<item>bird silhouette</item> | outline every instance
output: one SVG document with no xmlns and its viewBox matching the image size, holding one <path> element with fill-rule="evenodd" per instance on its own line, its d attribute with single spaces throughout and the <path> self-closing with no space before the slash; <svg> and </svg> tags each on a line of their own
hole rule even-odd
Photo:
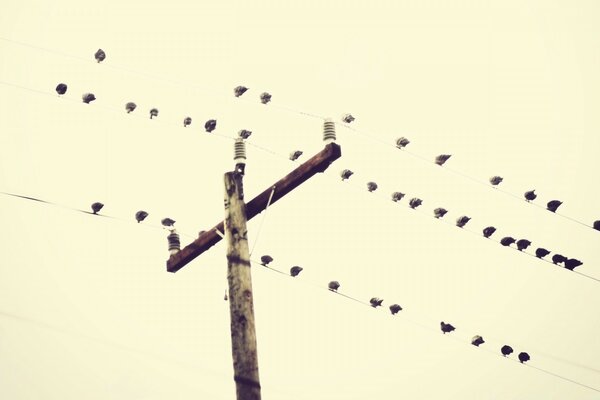
<svg viewBox="0 0 600 400">
<path fill-rule="evenodd" d="M 367 188 L 369 192 L 373 192 L 373 191 L 377 190 L 378 186 L 375 182 L 368 182 L 367 184 Z"/>
<path fill-rule="evenodd" d="M 487 226 L 489 227 L 484 228 L 482 232 L 483 232 L 483 236 L 486 238 L 489 238 L 496 230 L 496 228 L 492 226 Z"/>
<path fill-rule="evenodd" d="M 104 204 L 99 202 L 96 202 L 91 205 L 91 207 L 94 215 L 95 214 L 96 214 L 103 208 Z"/>
<path fill-rule="evenodd" d="M 444 334 L 447 333 L 454 331 L 456 329 L 453 325 L 445 323 L 442 321 L 440 324 L 441 329 Z"/>
<path fill-rule="evenodd" d="M 302 267 L 298 266 L 293 266 L 290 270 L 290 274 L 293 278 L 294 277 L 298 276 L 303 269 Z"/>
<path fill-rule="evenodd" d="M 403 137 L 401 137 L 396 140 L 396 147 L 400 149 L 401 149 L 407 146 L 410 142 L 407 138 Z"/>
<path fill-rule="evenodd" d="M 456 226 L 460 227 L 461 228 L 465 226 L 470 220 L 471 218 L 467 216 L 460 216 L 456 221 Z"/>
<path fill-rule="evenodd" d="M 404 193 L 398 192 L 393 192 L 392 195 L 392 201 L 397 202 L 401 200 L 405 195 Z"/>
<path fill-rule="evenodd" d="M 564 265 L 566 269 L 573 271 L 576 267 L 580 266 L 583 264 L 580 260 L 569 258 L 564 261 Z"/>
<path fill-rule="evenodd" d="M 553 264 L 558 265 L 559 263 L 563 263 L 568 260 L 567 259 L 566 257 L 560 254 L 555 254 L 552 256 L 552 260 Z"/>
<path fill-rule="evenodd" d="M 513 353 L 513 351 L 512 347 L 508 345 L 504 345 L 503 347 L 502 345 L 501 352 L 504 357 L 505 357 Z"/>
<path fill-rule="evenodd" d="M 126 102 L 125 108 L 128 114 L 132 112 L 136 109 L 137 105 L 133 102 L 128 102 L 127 104 Z"/>
<path fill-rule="evenodd" d="M 234 93 L 235 97 L 239 97 L 245 93 L 248 89 L 247 87 L 241 85 L 234 88 Z"/>
<path fill-rule="evenodd" d="M 293 161 L 297 160 L 303 153 L 303 152 L 299 150 L 293 151 L 295 152 L 290 153 L 290 155 L 289 159 Z"/>
<path fill-rule="evenodd" d="M 593 222 L 593 229 L 598 230 L 600 231 L 600 220 L 597 220 Z"/>
<path fill-rule="evenodd" d="M 370 299 L 370 305 L 374 308 L 375 308 L 382 305 L 383 301 L 384 300 L 377 297 L 374 297 Z"/>
<path fill-rule="evenodd" d="M 142 222 L 149 214 L 145 211 L 142 210 L 138 211 L 137 211 L 135 215 L 135 218 L 138 223 Z"/>
<path fill-rule="evenodd" d="M 98 49 L 96 53 L 94 55 L 97 62 L 99 63 L 105 60 L 106 56 L 106 54 L 102 49 Z"/>
<path fill-rule="evenodd" d="M 183 121 L 183 126 L 185 127 L 189 126 L 192 122 L 192 118 L 190 117 L 186 117 Z"/>
<path fill-rule="evenodd" d="M 435 209 L 434 210 L 434 217 L 439 219 L 440 218 L 444 217 L 445 214 L 447 214 L 448 210 L 444 209 L 446 208 L 439 207 Z"/>
<path fill-rule="evenodd" d="M 158 116 L 159 110 L 156 108 L 152 108 L 150 111 L 150 119 L 152 119 L 154 117 Z"/>
<path fill-rule="evenodd" d="M 402 307 L 400 305 L 396 304 L 393 304 L 389 306 L 390 311 L 392 315 L 394 315 L 398 313 L 398 312 L 402 310 Z"/>
<path fill-rule="evenodd" d="M 537 258 L 543 258 L 549 254 L 550 254 L 550 251 L 544 248 L 537 248 L 535 252 Z"/>
<path fill-rule="evenodd" d="M 271 94 L 267 93 L 268 92 L 264 92 L 260 95 L 260 99 L 262 104 L 266 104 L 270 102 L 272 97 Z"/>
<path fill-rule="evenodd" d="M 243 139 L 247 139 L 251 136 L 252 132 L 252 131 L 247 130 L 243 129 L 239 131 L 238 132 L 238 136 Z"/>
<path fill-rule="evenodd" d="M 503 237 L 500 242 L 501 245 L 506 246 L 510 246 L 511 244 L 515 243 L 516 239 L 512 238 L 514 237 L 506 236 L 508 237 Z"/>
<path fill-rule="evenodd" d="M 216 129 L 217 121 L 213 119 L 211 119 L 207 121 L 206 122 L 204 126 L 205 126 L 205 131 L 209 133 L 210 133 Z"/>
<path fill-rule="evenodd" d="M 262 257 L 261 255 L 261 265 L 266 266 L 273 261 L 273 258 L 271 256 L 267 255 L 263 255 Z"/>
<path fill-rule="evenodd" d="M 492 185 L 495 186 L 499 185 L 503 180 L 503 178 L 499 176 L 494 176 L 489 179 L 489 180 Z"/>
<path fill-rule="evenodd" d="M 484 340 L 481 335 L 477 335 L 473 337 L 471 341 L 471 344 L 478 347 L 482 344 L 486 342 Z"/>
<path fill-rule="evenodd" d="M 520 363 L 524 363 L 530 360 L 530 357 L 528 353 L 524 352 L 520 352 L 518 355 L 518 360 L 519 358 Z"/>
<path fill-rule="evenodd" d="M 82 96 L 82 101 L 87 104 L 97 99 L 93 93 L 84 93 Z"/>
<path fill-rule="evenodd" d="M 551 211 L 552 212 L 556 212 L 557 209 L 561 206 L 562 202 L 558 200 L 552 200 L 547 203 L 547 210 Z"/>
<path fill-rule="evenodd" d="M 352 171 L 348 169 L 343 169 L 345 170 L 341 171 L 341 176 L 342 180 L 345 180 L 350 178 L 350 176 L 354 174 Z"/>
<path fill-rule="evenodd" d="M 535 200 L 536 197 L 537 199 L 537 195 L 535 194 L 535 190 L 531 190 L 524 193 L 524 196 L 527 202 Z"/>
<path fill-rule="evenodd" d="M 441 154 L 436 157 L 435 162 L 438 165 L 442 166 L 451 156 L 452 155 L 445 154 Z"/>
<path fill-rule="evenodd" d="M 355 117 L 350 114 L 346 114 L 342 116 L 342 121 L 346 123 L 350 123 L 354 121 L 355 119 Z"/>
<path fill-rule="evenodd" d="M 168 217 L 161 220 L 161 224 L 166 227 L 173 227 L 173 226 L 176 221 Z"/>
<path fill-rule="evenodd" d="M 520 251 L 522 251 L 526 249 L 531 245 L 531 241 L 530 241 L 526 239 L 521 239 L 516 242 L 517 248 Z"/>
<path fill-rule="evenodd" d="M 59 83 L 56 87 L 55 89 L 58 95 L 64 95 L 67 91 L 67 85 L 63 83 Z"/>
<path fill-rule="evenodd" d="M 336 293 L 339 287 L 340 287 L 340 283 L 337 281 L 330 281 L 328 285 L 328 289 L 332 291 L 336 291 Z"/>
<path fill-rule="evenodd" d="M 410 199 L 409 203 L 409 207 L 413 209 L 415 209 L 422 204 L 422 200 L 418 198 L 415 197 L 415 198 Z"/>
</svg>

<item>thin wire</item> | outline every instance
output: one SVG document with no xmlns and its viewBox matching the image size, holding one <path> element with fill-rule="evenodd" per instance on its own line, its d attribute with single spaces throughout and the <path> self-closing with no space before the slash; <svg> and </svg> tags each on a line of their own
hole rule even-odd
<svg viewBox="0 0 600 400">
<path fill-rule="evenodd" d="M 271 192 L 266 206 L 264 212 L 264 214 L 259 225 L 255 240 L 254 241 L 252 248 L 249 254 L 250 258 L 252 255 L 254 250 L 259 239 L 263 224 L 264 224 L 269 206 L 271 203 L 273 196 L 275 192 L 276 188 L 274 185 L 271 189 Z"/>
</svg>

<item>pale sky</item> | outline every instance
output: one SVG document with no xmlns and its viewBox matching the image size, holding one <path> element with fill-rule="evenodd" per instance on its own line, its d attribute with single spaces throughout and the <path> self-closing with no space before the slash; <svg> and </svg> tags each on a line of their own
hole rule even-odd
<svg viewBox="0 0 600 400">
<path fill-rule="evenodd" d="M 599 399 L 600 393 L 564 379 L 600 389 L 600 283 L 497 244 L 502 235 L 526 238 L 537 245 L 585 262 L 575 271 L 600 279 L 600 233 L 567 218 L 590 225 L 600 218 L 598 182 L 600 137 L 600 5 L 594 1 L 308 1 L 216 2 L 175 0 L 159 4 L 140 2 L 22 1 L 4 5 L 0 21 L 0 190 L 87 210 L 94 201 L 104 202 L 103 218 L 63 208 L 0 195 L 3 260 L 0 269 L 0 398 L 13 399 L 235 399 L 230 340 L 224 242 L 217 245 L 175 274 L 166 273 L 167 231 L 159 228 L 162 217 L 174 218 L 184 245 L 223 218 L 223 173 L 234 169 L 232 140 L 240 129 L 250 129 L 245 187 L 248 200 L 299 165 L 286 159 L 291 150 L 304 150 L 301 162 L 322 149 L 322 116 L 335 119 L 342 156 L 326 171 L 303 185 L 248 223 L 253 260 L 270 253 L 274 268 L 287 272 L 293 264 L 305 268 L 294 280 L 257 265 L 252 268 L 262 399 L 294 400 L 323 399 Z M 340 292 L 365 302 L 374 296 L 384 298 L 384 309 L 369 308 L 324 289 L 331 279 L 341 282 Z M 531 204 L 513 197 L 533 188 L 539 197 Z M 399 136 L 410 138 L 409 155 L 393 147 Z M 556 216 L 543 209 L 552 198 L 564 201 Z M 453 155 L 443 168 L 430 163 L 441 152 Z M 499 228 L 490 241 L 478 236 L 488 224 Z M 473 217 L 463 230 L 452 225 L 461 214 Z M 439 321 L 452 322 L 457 331 L 442 336 Z M 505 178 L 497 190 L 484 183 L 495 174 Z M 409 197 L 420 197 L 424 204 L 415 211 L 407 207 Z M 202 128 L 207 119 L 217 119 L 217 128 L 211 135 Z M 142 208 L 151 215 L 139 225 L 132 216 Z M 431 216 L 437 206 L 450 210 L 442 221 Z M 498 350 L 508 343 L 516 352 L 505 360 Z M 515 354 L 528 351 L 532 361 L 520 366 Z M 477 333 L 487 341 L 479 349 L 468 343 Z M 347 130 L 340 117 L 347 112 L 357 117 Z M 237 84 L 251 89 L 237 100 L 232 93 Z M 392 317 L 386 307 L 398 302 L 405 310 Z M 344 167 L 356 172 L 346 183 L 338 177 Z M 389 200 L 394 190 L 408 194 L 399 204 Z M 62 81 L 69 87 L 62 99 L 53 90 Z M 88 106 L 80 100 L 85 91 L 98 98 Z M 108 54 L 100 65 L 93 57 L 99 47 Z M 273 100 L 265 106 L 257 98 L 266 90 Z M 139 106 L 131 115 L 124 111 L 128 100 Z M 366 191 L 368 180 L 380 185 L 374 194 Z M 156 106 L 159 117 L 149 120 L 148 110 Z M 192 126 L 181 126 L 185 116 L 193 117 Z"/>
</svg>

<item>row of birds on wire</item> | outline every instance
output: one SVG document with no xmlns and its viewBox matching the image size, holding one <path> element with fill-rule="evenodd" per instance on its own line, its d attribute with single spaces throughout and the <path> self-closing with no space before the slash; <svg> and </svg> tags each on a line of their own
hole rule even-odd
<svg viewBox="0 0 600 400">
<path fill-rule="evenodd" d="M 269 266 L 274 260 L 270 255 L 263 255 L 260 259 L 260 264 L 268 268 L 278 272 L 282 272 Z M 452 324 L 441 321 L 440 324 L 440 329 L 443 334 L 450 333 L 457 329 Z M 374 308 L 382 307 L 384 300 L 378 297 L 372 297 L 369 301 L 369 305 Z M 341 285 L 339 281 L 333 280 L 328 283 L 327 288 L 329 291 L 337 293 Z M 404 309 L 397 302 L 388 306 L 391 315 L 395 315 Z M 294 278 L 300 275 L 303 270 L 303 268 L 299 266 L 292 266 L 289 271 L 289 275 Z M 475 335 L 471 340 L 471 344 L 478 347 L 486 342 L 481 335 Z M 508 345 L 503 345 L 500 349 L 501 354 L 506 357 L 513 353 L 514 351 L 512 347 Z M 530 360 L 529 354 L 525 352 L 518 353 L 519 362 L 524 363 Z M 344 296 L 352 299 L 364 304 L 362 301 L 351 296 L 344 294 Z M 225 300 L 227 300 L 227 295 L 225 295 Z"/>
</svg>

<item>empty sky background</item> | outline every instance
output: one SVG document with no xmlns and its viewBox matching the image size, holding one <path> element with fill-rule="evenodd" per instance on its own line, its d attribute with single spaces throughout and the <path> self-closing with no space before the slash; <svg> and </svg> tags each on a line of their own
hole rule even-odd
<svg viewBox="0 0 600 400">
<path fill-rule="evenodd" d="M 175 218 L 184 245 L 223 218 L 223 174 L 233 168 L 233 138 L 240 129 L 250 129 L 245 192 L 250 199 L 298 165 L 286 159 L 290 151 L 303 150 L 302 162 L 322 148 L 322 117 L 334 117 L 343 158 L 248 223 L 253 260 L 270 253 L 276 269 L 305 268 L 295 280 L 256 265 L 253 269 L 260 374 L 264 399 L 533 399 L 598 399 L 599 393 L 535 369 L 541 369 L 600 389 L 600 283 L 481 238 L 481 229 L 491 224 L 499 228 L 492 240 L 511 235 L 585 262 L 577 271 L 600 279 L 599 232 L 544 210 L 547 200 L 564 200 L 558 213 L 588 224 L 600 218 L 598 182 L 600 137 L 600 5 L 594 1 L 353 1 L 252 2 L 22 1 L 5 4 L 0 19 L 0 189 L 87 210 L 92 202 L 103 201 L 105 218 L 0 195 L 2 259 L 0 270 L 0 397 L 7 399 L 231 399 L 235 397 L 229 334 L 229 304 L 223 300 L 226 283 L 225 247 L 222 242 L 175 274 L 166 273 L 167 241 L 160 219 Z M 363 301 L 377 295 L 387 308 L 374 310 L 323 289 L 333 279 L 341 281 L 340 291 Z M 532 188 L 540 195 L 533 205 L 512 197 Z M 427 161 L 393 148 L 399 135 L 412 140 L 407 150 Z M 456 173 L 484 182 L 494 174 L 505 178 L 497 190 Z M 430 162 L 440 153 L 453 154 L 443 168 Z M 431 210 L 441 206 L 450 210 L 444 220 L 434 220 Z M 459 215 L 473 217 L 464 230 L 452 225 Z M 442 319 L 458 328 L 448 336 L 438 330 Z M 212 135 L 203 131 L 204 121 L 213 118 L 219 122 Z M 347 130 L 339 118 L 348 111 L 357 118 Z M 532 355 L 528 366 L 514 361 L 520 350 Z M 507 360 L 498 355 L 504 343 L 517 351 Z M 80 101 L 83 92 L 93 92 L 98 99 L 88 106 Z M 151 215 L 140 225 L 132 215 L 142 208 Z M 263 90 L 272 94 L 272 103 L 263 106 L 257 98 Z M 478 333 L 488 342 L 477 349 L 468 343 Z M 60 81 L 70 86 L 62 99 L 53 90 Z M 408 197 L 425 200 L 418 210 L 407 208 Z M 237 84 L 251 88 L 241 99 L 232 95 Z M 356 172 L 346 183 L 338 177 L 344 167 Z M 399 204 L 389 200 L 394 190 L 408 194 Z M 92 56 L 99 47 L 108 53 L 100 65 Z M 386 309 L 398 302 L 405 310 L 392 317 Z M 124 104 L 135 101 L 138 110 L 126 115 Z M 380 189 L 368 194 L 367 181 L 376 181 Z M 159 117 L 149 120 L 148 109 L 158 107 Z M 190 128 L 181 126 L 185 116 L 194 118 Z"/>
</svg>

